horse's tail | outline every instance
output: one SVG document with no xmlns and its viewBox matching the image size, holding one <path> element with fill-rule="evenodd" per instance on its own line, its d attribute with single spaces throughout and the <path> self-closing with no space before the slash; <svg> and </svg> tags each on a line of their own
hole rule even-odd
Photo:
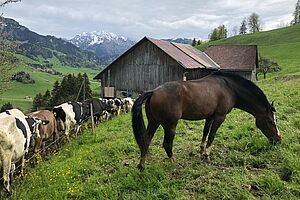
<svg viewBox="0 0 300 200">
<path fill-rule="evenodd" d="M 148 99 L 150 99 L 153 93 L 153 91 L 149 91 L 144 93 L 136 99 L 133 105 L 132 110 L 132 126 L 135 138 L 138 145 L 142 153 L 144 151 L 147 145 L 147 142 L 148 138 L 146 134 L 146 129 L 143 117 L 142 110 L 142 106 L 144 102 Z"/>
</svg>

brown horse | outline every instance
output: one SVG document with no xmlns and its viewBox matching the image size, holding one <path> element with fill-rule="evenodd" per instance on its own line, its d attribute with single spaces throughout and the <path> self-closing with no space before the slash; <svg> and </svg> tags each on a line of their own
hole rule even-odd
<svg viewBox="0 0 300 200">
<path fill-rule="evenodd" d="M 251 114 L 256 118 L 256 125 L 270 141 L 277 142 L 282 139 L 276 126 L 275 111 L 274 105 L 269 103 L 264 93 L 252 82 L 237 75 L 223 72 L 215 72 L 199 80 L 167 82 L 151 91 L 144 92 L 134 103 L 132 111 L 132 124 L 134 135 L 141 152 L 140 162 L 138 168 L 142 171 L 144 168 L 145 158 L 152 139 L 159 125 L 162 125 L 164 132 L 164 137 L 163 146 L 169 158 L 173 156 L 172 148 L 177 124 L 179 119 L 192 120 L 197 120 L 206 119 L 204 127 L 201 145 L 201 151 L 208 160 L 212 143 L 215 137 L 216 132 L 225 119 L 226 115 L 234 108 L 238 108 Z M 146 100 L 145 109 L 148 123 L 147 130 L 145 126 L 142 113 L 142 105 Z M 207 135 L 209 138 L 205 146 Z"/>
</svg>

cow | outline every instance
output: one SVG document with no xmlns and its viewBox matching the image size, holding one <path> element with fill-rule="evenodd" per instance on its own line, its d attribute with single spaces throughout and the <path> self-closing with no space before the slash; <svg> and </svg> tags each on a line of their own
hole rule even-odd
<svg viewBox="0 0 300 200">
<path fill-rule="evenodd" d="M 48 110 L 40 110 L 38 111 L 27 114 L 27 116 L 32 117 L 36 117 L 42 120 L 48 120 L 49 122 L 48 124 L 43 126 L 39 126 L 38 130 L 37 130 L 40 137 L 36 137 L 34 143 L 33 152 L 36 153 L 41 149 L 44 149 L 45 145 L 45 141 L 46 141 L 52 137 L 54 142 L 55 140 L 57 148 L 59 148 L 59 144 L 58 141 L 59 137 L 57 127 L 57 123 L 54 115 L 53 112 L 52 112 Z"/>
<path fill-rule="evenodd" d="M 9 115 L 12 115 L 16 117 L 20 117 L 24 118 L 25 116 L 25 114 L 21 111 L 17 109 L 13 108 L 13 109 L 6 110 L 5 113 Z"/>
<path fill-rule="evenodd" d="M 64 131 L 64 133 L 68 140 L 70 140 L 69 137 L 70 131 L 73 126 L 75 127 L 75 134 L 77 135 L 78 132 L 81 127 L 82 122 L 86 121 L 88 117 L 86 114 L 86 112 L 83 108 L 82 103 L 73 101 L 65 103 L 54 107 L 52 111 L 57 121 L 58 130 L 60 131 Z"/>
<path fill-rule="evenodd" d="M 96 124 L 99 123 L 100 119 L 103 114 L 103 112 L 107 110 L 108 108 L 108 104 L 106 99 L 102 99 L 101 98 L 97 99 L 90 99 L 83 102 L 83 106 L 86 114 L 90 117 L 91 115 L 91 107 L 90 105 L 92 104 L 93 113 L 93 117 Z"/>
<path fill-rule="evenodd" d="M 9 194 L 12 194 L 12 190 L 10 186 L 10 180 L 12 180 L 13 175 L 15 168 L 15 164 L 20 161 L 21 165 L 21 175 L 23 175 L 23 171 L 25 162 L 25 155 L 28 153 L 31 136 L 35 136 L 38 137 L 37 130 L 40 125 L 45 125 L 50 122 L 46 120 L 41 120 L 35 117 L 20 117 L 12 115 L 11 113 L 4 112 L 0 114 L 0 168 L 2 169 L 3 179 L 3 183 L 4 187 Z"/>
<path fill-rule="evenodd" d="M 127 97 L 123 99 L 124 107 L 124 111 L 127 113 L 131 112 L 132 107 L 134 103 L 134 101 L 131 97 Z"/>
</svg>

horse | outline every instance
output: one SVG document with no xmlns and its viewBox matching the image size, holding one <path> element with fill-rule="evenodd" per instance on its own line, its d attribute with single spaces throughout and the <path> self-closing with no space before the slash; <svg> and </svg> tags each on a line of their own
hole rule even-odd
<svg viewBox="0 0 300 200">
<path fill-rule="evenodd" d="M 200 120 L 205 119 L 202 139 L 200 147 L 200 152 L 208 162 L 211 147 L 217 131 L 220 126 L 224 121 L 226 116 L 234 108 L 240 109 L 253 115 L 256 120 L 256 125 L 271 142 L 281 142 L 281 136 L 276 125 L 275 108 L 273 102 L 270 104 L 262 90 L 252 82 L 238 75 L 226 72 L 217 71 L 200 79 L 185 81 L 176 81 L 164 83 L 153 90 L 147 91 L 140 95 L 136 100 L 132 109 L 132 127 L 135 138 L 140 150 L 140 161 L 138 165 L 139 170 L 143 172 L 145 165 L 145 160 L 148 149 L 152 139 L 158 127 L 161 125 L 164 131 L 164 137 L 163 146 L 168 157 L 172 160 L 173 153 L 172 149 L 177 125 L 179 119 L 190 120 Z M 148 124 L 146 129 L 142 113 L 142 106 L 145 102 L 145 108 L 146 116 L 148 120 Z M 207 135 L 208 139 L 206 144 Z"/>
</svg>

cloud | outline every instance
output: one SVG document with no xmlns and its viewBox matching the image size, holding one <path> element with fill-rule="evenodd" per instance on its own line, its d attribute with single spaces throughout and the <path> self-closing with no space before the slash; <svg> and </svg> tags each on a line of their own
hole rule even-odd
<svg viewBox="0 0 300 200">
<path fill-rule="evenodd" d="M 285 23 L 291 21 L 295 4 L 295 0 L 267 0 L 263 1 L 257 0 L 217 0 L 213 1 L 195 0 L 122 0 L 99 1 L 91 0 L 49 0 L 45 1 L 25 0 L 19 3 L 8 5 L 0 11 L 4 13 L 4 16 L 13 18 L 32 30 L 42 34 L 49 34 L 61 37 L 69 38 L 84 31 L 103 30 L 109 31 L 135 39 L 139 39 L 146 35 L 152 37 L 158 38 L 181 37 L 193 37 L 205 39 L 212 29 L 222 24 L 226 25 L 230 32 L 233 27 L 239 26 L 243 18 L 248 17 L 251 13 L 255 12 L 259 14 L 266 29 L 270 29 L 274 28 L 281 22 Z"/>
</svg>

